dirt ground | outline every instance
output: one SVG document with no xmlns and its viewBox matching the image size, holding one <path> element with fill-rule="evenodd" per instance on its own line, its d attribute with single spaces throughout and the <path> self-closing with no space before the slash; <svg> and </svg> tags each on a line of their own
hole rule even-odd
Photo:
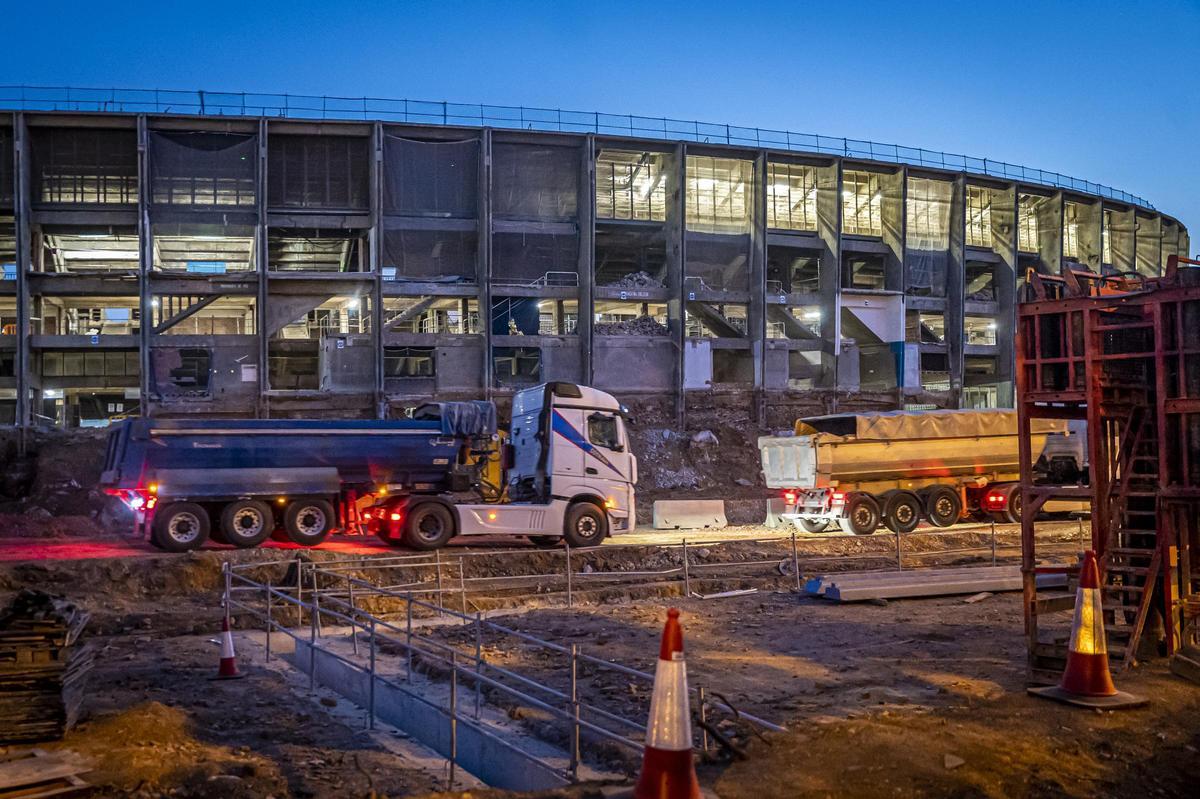
<svg viewBox="0 0 1200 799">
<path fill-rule="evenodd" d="M 671 603 L 682 608 L 690 680 L 726 697 L 734 706 L 787 726 L 790 732 L 757 738 L 734 726 L 749 759 L 701 766 L 702 782 L 723 799 L 807 796 L 1185 796 L 1200 746 L 1200 688 L 1169 675 L 1160 661 L 1137 669 L 1120 684 L 1153 700 L 1145 709 L 1112 714 L 1073 710 L 1026 696 L 1019 596 L 1003 593 L 969 605 L 958 597 L 843 606 L 799 597 L 788 589 L 792 578 L 780 571 L 751 596 L 709 600 L 668 596 L 644 596 L 617 589 L 577 595 L 575 610 L 566 610 L 552 594 L 493 611 L 504 623 L 641 669 L 652 668 L 665 609 Z M 145 551 L 118 557 L 0 563 L 0 603 L 19 587 L 32 585 L 66 595 L 94 611 L 89 637 L 98 654 L 81 724 L 57 746 L 79 752 L 94 763 L 88 778 L 103 796 L 422 796 L 445 788 L 441 771 L 363 731 L 362 712 L 258 661 L 246 645 L 240 651 L 245 680 L 214 683 L 222 562 L 255 563 L 292 552 L 212 550 L 178 557 Z M 577 569 L 666 568 L 677 562 L 679 550 L 629 546 L 581 555 Z M 560 665 L 495 636 L 486 642 L 488 656 L 554 686 L 564 678 Z M 645 713 L 647 696 L 599 674 L 582 674 L 583 694 L 631 716 Z M 543 569 L 562 554 L 529 549 L 527 553 L 471 559 L 468 575 Z M 762 559 L 791 552 L 789 540 L 740 542 L 690 555 L 711 562 Z M 842 556 L 894 546 L 894 538 L 801 540 L 804 553 Z M 447 626 L 440 634 L 468 648 L 468 632 Z M 1077 525 L 1060 523 L 1053 534 L 1069 542 Z M 730 538 L 755 538 L 755 529 L 732 533 Z M 500 796 L 475 789 L 454 796 Z M 987 534 L 964 531 L 962 541 Z M 346 554 L 316 552 L 317 559 Z"/>
</svg>

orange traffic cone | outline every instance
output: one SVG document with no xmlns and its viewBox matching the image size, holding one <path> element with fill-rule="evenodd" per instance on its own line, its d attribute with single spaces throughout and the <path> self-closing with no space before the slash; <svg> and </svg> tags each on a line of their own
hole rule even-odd
<svg viewBox="0 0 1200 799">
<path fill-rule="evenodd" d="M 678 610 L 673 608 L 668 611 L 656 668 L 642 769 L 633 795 L 635 799 L 700 799 L 700 790 L 693 762 L 688 689 L 683 650 L 683 639 Z"/>
<path fill-rule="evenodd" d="M 240 672 L 237 667 L 233 641 L 228 613 L 223 619 L 221 643 L 221 650 L 218 673 L 213 679 L 221 680 L 242 678 L 246 675 Z"/>
<path fill-rule="evenodd" d="M 1059 685 L 1028 689 L 1030 694 L 1084 707 L 1112 709 L 1143 705 L 1147 700 L 1117 690 L 1112 681 L 1108 661 L 1098 566 L 1095 551 L 1085 552 L 1078 585 L 1073 625 L 1065 670 Z"/>
</svg>

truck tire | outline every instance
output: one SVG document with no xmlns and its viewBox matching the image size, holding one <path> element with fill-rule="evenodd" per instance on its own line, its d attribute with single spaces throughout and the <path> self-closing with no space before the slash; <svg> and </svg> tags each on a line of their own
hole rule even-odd
<svg viewBox="0 0 1200 799">
<path fill-rule="evenodd" d="M 220 528 L 224 542 L 240 548 L 251 548 L 259 545 L 270 535 L 276 523 L 271 509 L 265 502 L 254 500 L 243 500 L 230 503 L 222 510 Z"/>
<path fill-rule="evenodd" d="M 825 519 L 814 519 L 800 518 L 798 521 L 801 528 L 808 533 L 817 534 L 825 532 L 829 528 L 830 524 L 829 520 Z"/>
<path fill-rule="evenodd" d="M 410 508 L 404 526 L 404 540 L 410 547 L 420 550 L 433 550 L 444 546 L 455 534 L 454 518 L 450 509 L 440 503 L 427 501 Z"/>
<path fill-rule="evenodd" d="M 848 529 L 856 535 L 869 535 L 874 533 L 879 524 L 880 518 L 879 505 L 871 495 L 862 493 L 853 493 L 847 499 L 845 513 L 845 519 Z"/>
<path fill-rule="evenodd" d="M 886 526 L 895 533 L 908 533 L 914 530 L 920 523 L 922 511 L 922 504 L 915 494 L 907 491 L 896 491 L 890 493 L 883 505 L 883 519 Z"/>
<path fill-rule="evenodd" d="M 998 523 L 1006 523 L 1019 524 L 1021 521 L 1021 493 L 1019 484 L 1014 484 L 1008 489 L 1005 507 L 1005 509 L 994 513 L 994 517 Z"/>
<path fill-rule="evenodd" d="M 186 502 L 174 502 L 158 509 L 155 514 L 152 533 L 154 544 L 164 550 L 171 552 L 183 552 L 199 549 L 209 537 L 210 529 L 210 519 L 204 508 L 197 504 Z"/>
<path fill-rule="evenodd" d="M 602 543 L 608 531 L 607 514 L 594 503 L 584 501 L 573 504 L 568 509 L 565 517 L 563 538 L 570 547 L 586 547 L 597 546 Z"/>
<path fill-rule="evenodd" d="M 316 498 L 300 498 L 292 501 L 287 507 L 284 517 L 284 528 L 289 540 L 298 545 L 308 547 L 317 546 L 326 539 L 334 524 L 335 514 L 332 506 L 327 500 Z"/>
<path fill-rule="evenodd" d="M 958 522 L 961 517 L 962 509 L 962 501 L 959 493 L 949 486 L 940 485 L 930 488 L 924 495 L 924 509 L 926 517 L 935 526 L 941 528 L 948 527 Z"/>
</svg>

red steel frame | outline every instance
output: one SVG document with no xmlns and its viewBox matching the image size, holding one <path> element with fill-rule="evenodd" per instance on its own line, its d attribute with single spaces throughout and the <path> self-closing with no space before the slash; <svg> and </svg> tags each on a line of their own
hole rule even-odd
<svg viewBox="0 0 1200 799">
<path fill-rule="evenodd" d="M 1065 655 L 1065 616 L 1073 607 L 1073 591 L 1039 592 L 1036 582 L 1039 574 L 1077 574 L 1078 565 L 1038 563 L 1034 519 L 1045 502 L 1056 497 L 1091 500 L 1091 546 L 1100 556 L 1106 584 L 1105 606 L 1114 670 L 1133 664 L 1147 621 L 1162 622 L 1162 643 L 1169 654 L 1193 640 L 1200 565 L 1192 559 L 1200 554 L 1200 275 L 1199 262 L 1171 255 L 1163 277 L 1105 276 L 1070 270 L 1061 276 L 1027 275 L 1026 301 L 1017 308 L 1016 389 L 1022 468 L 1022 536 L 1025 616 L 1031 682 L 1053 681 Z M 1034 483 L 1030 423 L 1033 418 L 1075 419 L 1087 422 L 1090 479 L 1087 486 L 1048 486 Z"/>
</svg>

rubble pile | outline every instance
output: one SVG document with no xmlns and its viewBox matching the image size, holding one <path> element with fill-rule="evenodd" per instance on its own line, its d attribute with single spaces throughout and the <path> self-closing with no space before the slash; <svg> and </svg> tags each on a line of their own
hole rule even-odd
<svg viewBox="0 0 1200 799">
<path fill-rule="evenodd" d="M 90 615 L 72 604 L 37 590 L 25 589 L 16 595 L 7 608 L 0 612 L 0 744 L 22 741 L 43 741 L 61 738 L 75 723 L 84 694 L 84 683 L 94 661 L 91 647 L 76 645 Z"/>
<path fill-rule="evenodd" d="M 640 271 L 628 274 L 613 282 L 609 283 L 606 287 L 617 288 L 664 288 L 663 282 L 644 271 Z"/>
<path fill-rule="evenodd" d="M 661 336 L 669 335 L 668 328 L 649 316 L 642 316 L 627 321 L 594 324 L 593 330 L 596 335 Z"/>
</svg>

